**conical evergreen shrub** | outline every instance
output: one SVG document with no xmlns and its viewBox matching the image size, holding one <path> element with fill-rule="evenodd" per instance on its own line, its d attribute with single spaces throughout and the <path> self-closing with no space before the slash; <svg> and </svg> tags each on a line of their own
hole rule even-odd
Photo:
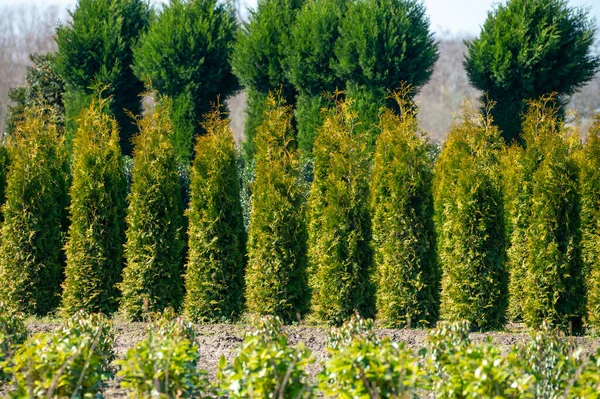
<svg viewBox="0 0 600 399">
<path fill-rule="evenodd" d="M 582 256 L 584 264 L 584 273 L 587 291 L 587 313 L 586 320 L 588 329 L 598 332 L 600 328 L 600 114 L 596 114 L 594 123 L 589 131 L 586 145 L 580 153 L 580 181 L 581 203 Z"/>
<path fill-rule="evenodd" d="M 371 177 L 372 242 L 377 286 L 377 313 L 379 321 L 386 327 L 399 327 L 432 326 L 437 319 L 439 311 L 439 275 L 435 247 L 434 213 L 432 187 L 433 172 L 431 156 L 431 147 L 424 133 L 419 129 L 414 105 L 399 93 L 394 94 L 401 111 L 400 116 L 389 109 L 382 115 L 374 158 L 374 165 Z"/>
<path fill-rule="evenodd" d="M 120 308 L 127 318 L 136 320 L 141 318 L 145 311 L 161 311 L 168 307 L 179 308 L 183 295 L 183 264 L 182 253 L 185 244 L 182 238 L 183 208 L 176 154 L 171 139 L 173 130 L 170 118 L 170 101 L 162 98 L 139 122 L 140 133 L 134 138 L 134 164 L 132 172 L 132 182 L 126 220 L 127 226 L 125 252 L 126 265 L 123 271 L 123 280 L 119 286 L 122 293 Z"/>
<path fill-rule="evenodd" d="M 305 189 L 300 184 L 300 164 L 295 136 L 291 121 L 293 116 L 292 108 L 281 104 L 282 100 L 270 94 L 265 105 L 266 109 L 262 124 L 258 127 L 255 139 L 256 146 L 256 176 L 252 189 L 252 205 L 248 238 L 248 263 L 246 271 L 246 302 L 248 311 L 253 314 L 279 316 L 286 322 L 294 321 L 307 310 L 308 300 L 308 286 L 306 272 L 306 259 Z"/>
<path fill-rule="evenodd" d="M 353 103 L 349 101 L 339 103 L 326 117 L 323 126 L 318 133 L 314 148 L 314 177 L 309 196 L 309 236 L 310 286 L 312 290 L 312 315 L 318 321 L 340 324 L 357 311 L 365 317 L 373 317 L 375 312 L 374 288 L 370 280 L 372 268 L 371 235 L 371 224 L 369 214 L 369 181 L 370 159 L 364 134 L 359 132 L 356 113 L 352 111 Z"/>
<path fill-rule="evenodd" d="M 12 306 L 15 310 L 29 314 L 44 315 L 55 309 L 59 302 L 64 257 L 61 250 L 64 244 L 67 216 L 69 167 L 64 149 L 64 134 L 58 127 L 52 111 L 40 107 L 32 107 L 24 111 L 23 118 L 17 125 L 9 143 L 9 155 L 12 162 L 7 175 L 6 200 L 3 210 L 5 220 L 2 229 L 2 239 L 0 245 L 0 301 Z"/>
<path fill-rule="evenodd" d="M 500 159 L 503 143 L 497 128 L 471 104 L 467 103 L 463 108 L 461 116 L 455 121 L 435 165 L 434 193 L 438 247 L 438 253 L 442 271 L 440 315 L 442 319 L 452 321 L 467 320 L 473 328 L 481 330 L 501 329 L 504 325 L 507 305 L 507 275 L 504 263 L 505 239 L 502 192 L 500 170 Z"/>
<path fill-rule="evenodd" d="M 7 175 L 10 163 L 9 154 L 8 149 L 6 145 L 0 145 L 0 204 L 4 204 L 6 199 L 6 195 Z M 0 209 L 0 222 L 1 224 L 4 220 L 3 210 Z"/>
<path fill-rule="evenodd" d="M 73 173 L 71 189 L 70 220 L 67 242 L 65 249 L 67 261 L 63 286 L 63 311 L 70 315 L 82 309 L 88 312 L 98 312 L 109 313 L 115 311 L 117 306 L 117 290 L 115 286 L 120 280 L 123 266 L 123 245 L 125 241 L 125 226 L 124 222 L 127 188 L 116 120 L 105 113 L 106 101 L 93 100 L 91 104 L 79 117 L 73 143 Z"/>
<path fill-rule="evenodd" d="M 243 303 L 245 252 L 246 235 L 241 205 L 236 152 L 229 119 L 222 118 L 220 111 L 216 109 L 207 115 L 203 127 L 207 134 L 198 138 L 196 145 L 196 153 L 191 172 L 191 199 L 188 211 L 189 223 L 189 248 L 185 279 L 186 293 L 184 304 L 185 313 L 192 321 L 209 322 L 235 319 L 240 315 Z"/>
<path fill-rule="evenodd" d="M 581 331 L 583 317 L 585 310 L 585 296 L 581 252 L 581 216 L 579 186 L 579 167 L 574 155 L 580 140 L 578 130 L 564 127 L 559 108 L 552 97 L 528 104 L 529 110 L 523 122 L 523 136 L 526 146 L 527 156 L 536 160 L 537 165 L 531 176 L 532 187 L 530 201 L 531 211 L 526 235 L 527 239 L 527 256 L 525 264 L 523 319 L 528 326 L 537 328 L 545 322 L 576 332 Z"/>
</svg>

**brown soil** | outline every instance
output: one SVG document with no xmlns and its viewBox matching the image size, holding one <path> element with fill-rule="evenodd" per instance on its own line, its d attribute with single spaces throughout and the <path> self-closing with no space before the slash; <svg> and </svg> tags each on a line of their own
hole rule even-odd
<svg viewBox="0 0 600 399">
<path fill-rule="evenodd" d="M 198 334 L 197 343 L 200 349 L 201 356 L 199 368 L 207 371 L 210 379 L 215 377 L 219 359 L 223 354 L 230 362 L 235 355 L 243 339 L 245 333 L 252 328 L 248 326 L 233 324 L 216 324 L 212 325 L 196 325 Z M 285 328 L 291 345 L 303 342 L 312 352 L 315 362 L 308 371 L 314 377 L 321 368 L 320 364 L 326 357 L 325 347 L 328 329 L 324 327 L 296 326 Z M 122 358 L 128 349 L 145 337 L 147 324 L 141 323 L 128 323 L 116 322 L 114 326 L 116 333 L 116 353 L 118 358 Z M 504 349 L 526 339 L 527 335 L 520 326 L 510 326 L 509 332 L 487 333 L 472 333 L 473 342 L 482 342 L 490 338 L 494 344 Z M 389 337 L 392 341 L 404 342 L 407 347 L 417 351 L 424 346 L 427 330 L 408 330 L 378 329 L 377 334 L 382 337 Z M 127 392 L 120 388 L 120 381 L 116 379 L 109 382 L 104 392 L 104 398 L 127 398 Z M 574 339 L 576 345 L 583 347 L 585 352 L 590 353 L 595 352 L 600 346 L 600 339 L 578 337 Z M 32 322 L 27 325 L 30 332 L 51 331 L 58 327 L 59 323 Z"/>
</svg>

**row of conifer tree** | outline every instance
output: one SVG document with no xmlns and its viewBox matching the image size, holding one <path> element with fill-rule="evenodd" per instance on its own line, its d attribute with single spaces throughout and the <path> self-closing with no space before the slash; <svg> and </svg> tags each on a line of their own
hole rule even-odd
<svg viewBox="0 0 600 399">
<path fill-rule="evenodd" d="M 553 97 L 531 103 L 523 122 L 523 145 L 506 146 L 486 110 L 464 105 L 439 153 L 418 126 L 415 105 L 400 92 L 392 96 L 398 107 L 383 111 L 375 127 L 360 122 L 352 99 L 333 98 L 314 143 L 311 179 L 305 179 L 307 163 L 298 149 L 291 107 L 272 94 L 266 101 L 263 123 L 257 129 L 249 227 L 245 229 L 237 155 L 228 120 L 217 109 L 206 115 L 202 126 L 208 133 L 197 140 L 189 177 L 189 201 L 184 200 L 180 169 L 172 139 L 171 102 L 163 97 L 139 120 L 129 183 L 126 170 L 130 165 L 121 154 L 117 124 L 105 109 L 106 101 L 95 100 L 80 114 L 71 151 L 64 144 L 65 136 L 50 109 L 30 107 L 1 153 L 4 204 L 0 248 L 0 301 L 24 313 L 43 315 L 57 310 L 70 315 L 80 309 L 110 313 L 120 310 L 128 319 L 141 320 L 146 312 L 173 306 L 197 322 L 236 320 L 244 313 L 278 315 L 289 323 L 299 318 L 338 324 L 357 311 L 390 327 L 432 326 L 438 319 L 467 320 L 478 330 L 502 329 L 507 320 L 523 321 L 533 328 L 547 321 L 576 332 L 600 327 L 600 116 L 583 144 L 577 126 L 566 126 Z"/>
</svg>

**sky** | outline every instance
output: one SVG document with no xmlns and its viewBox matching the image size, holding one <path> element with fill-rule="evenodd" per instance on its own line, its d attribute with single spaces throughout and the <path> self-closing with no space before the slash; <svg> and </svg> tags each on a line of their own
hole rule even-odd
<svg viewBox="0 0 600 399">
<path fill-rule="evenodd" d="M 496 0 L 425 0 L 424 2 L 428 10 L 432 29 L 439 34 L 462 35 L 476 35 L 486 18 L 488 11 L 492 9 L 494 4 L 499 2 Z M 0 5 L 27 4 L 46 5 L 55 4 L 66 8 L 71 7 L 75 4 L 75 0 L 0 0 Z M 569 2 L 575 6 L 582 6 L 591 8 L 592 14 L 600 24 L 600 0 L 570 0 Z M 254 7 L 257 0 L 242 0 L 240 1 L 248 7 Z M 160 3 L 168 0 L 150 0 L 154 3 Z"/>
</svg>

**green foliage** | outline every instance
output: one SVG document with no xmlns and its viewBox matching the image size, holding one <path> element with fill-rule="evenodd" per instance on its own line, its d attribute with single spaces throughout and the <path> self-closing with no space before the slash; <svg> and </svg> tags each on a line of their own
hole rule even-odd
<svg viewBox="0 0 600 399">
<path fill-rule="evenodd" d="M 290 30 L 295 20 L 297 12 L 302 5 L 302 0 L 259 0 L 256 10 L 249 10 L 249 22 L 239 31 L 232 55 L 231 61 L 234 72 L 244 87 L 248 88 L 248 98 L 245 127 L 245 156 L 247 160 L 252 159 L 256 151 L 254 140 L 258 128 L 262 123 L 265 110 L 264 104 L 269 92 L 280 90 L 285 103 L 291 105 L 295 104 L 296 90 L 287 77 L 287 70 L 285 66 L 285 57 L 289 41 Z"/>
<path fill-rule="evenodd" d="M 370 246 L 371 232 L 368 201 L 370 160 L 363 134 L 357 131 L 357 114 L 351 110 L 352 102 L 338 102 L 336 109 L 328 114 L 315 142 L 314 153 L 314 180 L 310 190 L 308 215 L 310 275 L 309 280 L 312 291 L 312 310 L 314 318 L 319 321 L 340 324 L 357 311 L 368 318 L 375 314 L 374 288 L 370 280 L 372 265 L 372 255 Z"/>
<path fill-rule="evenodd" d="M 135 64 L 133 68 L 137 76 L 143 80 L 150 79 L 152 86 L 160 93 L 173 99 L 173 121 L 175 146 L 179 157 L 188 161 L 191 155 L 194 134 L 200 133 L 200 121 L 204 114 L 209 112 L 212 104 L 217 102 L 218 96 L 227 97 L 237 89 L 237 81 L 228 62 L 233 49 L 233 43 L 237 27 L 234 12 L 228 3 L 219 3 L 215 0 L 171 0 L 152 22 L 148 31 L 141 39 L 134 51 Z"/>
<path fill-rule="evenodd" d="M 330 355 L 325 364 L 324 369 L 319 375 L 320 386 L 326 397 L 347 398 L 416 398 L 417 389 L 425 373 L 420 368 L 417 357 L 413 356 L 412 352 L 404 347 L 404 343 L 399 344 L 392 341 L 387 337 L 379 341 L 372 332 L 372 323 L 358 317 L 347 322 L 339 329 L 331 333 L 327 351 Z"/>
<path fill-rule="evenodd" d="M 439 309 L 439 274 L 435 249 L 435 229 L 433 223 L 434 210 L 432 189 L 433 171 L 430 156 L 430 145 L 424 133 L 419 130 L 414 105 L 396 92 L 395 96 L 401 109 L 400 116 L 389 110 L 385 112 L 381 120 L 371 177 L 370 195 L 373 236 L 372 243 L 376 271 L 378 320 L 385 326 L 399 327 L 430 326 L 437 320 Z"/>
<path fill-rule="evenodd" d="M 467 320 L 474 328 L 482 330 L 500 329 L 504 326 L 507 301 L 507 275 L 504 265 L 505 239 L 503 211 L 503 199 L 500 174 L 499 160 L 503 144 L 498 129 L 491 125 L 491 121 L 467 103 L 463 108 L 462 115 L 454 123 L 435 165 L 434 193 L 438 247 L 438 254 L 442 270 L 442 287 L 440 315 L 442 319 L 450 321 Z"/>
<path fill-rule="evenodd" d="M 225 396 L 232 399 L 253 398 L 296 398 L 301 399 L 314 397 L 313 388 L 310 383 L 305 368 L 314 362 L 309 351 L 301 342 L 295 347 L 289 347 L 287 336 L 282 331 L 282 320 L 276 317 L 264 317 L 258 324 L 255 331 L 247 334 L 237 356 L 231 365 L 227 365 L 225 358 L 221 356 L 217 378 Z"/>
<path fill-rule="evenodd" d="M 6 200 L 7 176 L 10 165 L 9 151 L 7 146 L 4 144 L 0 146 L 0 204 L 4 204 Z M 4 220 L 4 216 L 3 211 L 4 210 L 0 209 L 0 226 Z"/>
<path fill-rule="evenodd" d="M 15 105 L 8 105 L 8 111 L 7 132 L 10 134 L 15 130 L 16 126 L 22 119 L 25 108 L 34 105 L 43 105 L 54 109 L 57 121 L 61 126 L 64 121 L 64 105 L 63 101 L 64 83 L 57 70 L 56 59 L 56 53 L 50 52 L 43 54 L 34 53 L 29 56 L 32 65 L 26 67 L 25 84 L 9 90 L 8 97 Z"/>
<path fill-rule="evenodd" d="M 147 336 L 132 348 L 128 350 L 124 359 L 114 362 L 122 367 L 117 375 L 123 379 L 121 386 L 129 390 L 132 398 L 202 398 L 207 393 L 208 385 L 205 372 L 196 369 L 196 365 L 200 356 L 198 348 L 194 343 L 195 334 L 191 325 L 175 318 L 171 312 L 164 312 L 149 330 Z"/>
<path fill-rule="evenodd" d="M 140 319 L 145 311 L 160 311 L 169 306 L 178 308 L 183 297 L 182 262 L 182 251 L 185 243 L 182 238 L 183 216 L 183 209 L 176 154 L 171 139 L 173 128 L 169 118 L 170 102 L 163 98 L 139 122 L 140 133 L 135 137 L 134 164 L 132 174 L 132 183 L 126 220 L 127 224 L 125 252 L 126 265 L 123 271 L 123 280 L 119 286 L 122 293 L 120 304 L 122 312 L 130 319 Z"/>
<path fill-rule="evenodd" d="M 125 228 L 124 224 L 127 189 L 116 121 L 105 113 L 105 101 L 94 100 L 78 119 L 78 125 L 73 144 L 73 172 L 71 189 L 70 224 L 65 250 L 67 262 L 63 287 L 63 297 L 62 308 L 65 313 L 72 314 L 81 309 L 91 312 L 102 312 L 109 313 L 115 311 L 117 306 L 117 292 L 115 284 L 120 281 L 123 264 L 123 245 L 125 241 Z"/>
<path fill-rule="evenodd" d="M 577 130 L 565 127 L 558 113 L 559 111 L 552 98 L 547 97 L 531 103 L 523 125 L 527 156 L 535 159 L 536 167 L 531 174 L 530 214 L 526 233 L 527 249 L 523 287 L 524 294 L 523 311 L 523 318 L 527 325 L 534 328 L 538 327 L 545 321 L 580 333 L 585 309 L 585 295 L 581 249 L 581 226 L 579 182 L 579 168 L 574 154 L 579 145 L 579 134 Z"/>
<path fill-rule="evenodd" d="M 258 129 L 256 139 L 258 147 L 255 160 L 256 177 L 252 187 L 252 205 L 248 238 L 248 264 L 246 270 L 246 304 L 249 312 L 262 315 L 277 315 L 287 322 L 293 321 L 306 312 L 309 297 L 306 270 L 307 259 L 306 255 L 305 192 L 300 183 L 300 163 L 292 125 L 292 110 L 290 106 L 280 105 L 282 100 L 270 95 L 267 101 L 264 122 Z"/>
<path fill-rule="evenodd" d="M 198 138 L 196 145 L 196 154 L 191 171 L 191 201 L 187 214 L 189 218 L 189 248 L 185 279 L 186 285 L 186 294 L 184 304 L 186 316 L 195 321 L 212 321 L 233 320 L 241 314 L 243 302 L 245 254 L 245 246 L 246 236 L 240 199 L 240 192 L 235 147 L 229 119 L 224 119 L 218 109 L 206 115 L 204 125 L 207 135 Z"/>
<path fill-rule="evenodd" d="M 600 330 L 600 114 L 596 114 L 594 123 L 588 133 L 587 143 L 579 155 L 580 175 L 579 179 L 581 198 L 581 225 L 582 235 L 581 246 L 587 292 L 587 312 L 586 323 L 588 328 L 597 332 Z"/>
<path fill-rule="evenodd" d="M 71 14 L 71 22 L 58 28 L 56 34 L 56 39 L 58 46 L 57 61 L 59 73 L 65 83 L 66 92 L 64 97 L 67 121 L 67 131 L 72 135 L 75 131 L 76 125 L 75 120 L 83 109 L 87 107 L 94 97 L 96 90 L 94 86 L 104 87 L 101 93 L 102 97 L 108 99 L 108 108 L 117 121 L 121 136 L 121 146 L 125 154 L 131 154 L 131 138 L 136 130 L 135 122 L 129 114 L 137 115 L 141 113 L 141 95 L 145 86 L 134 74 L 131 67 L 133 63 L 133 54 L 132 47 L 139 37 L 148 27 L 150 16 L 150 5 L 144 0 L 79 0 L 75 9 Z"/>
<path fill-rule="evenodd" d="M 521 129 L 521 114 L 527 110 L 527 100 L 536 99 L 548 93 L 557 93 L 562 101 L 574 93 L 587 82 L 593 78 L 600 67 L 600 57 L 592 53 L 597 28 L 587 9 L 571 7 L 567 0 L 512 0 L 496 5 L 494 10 L 490 12 L 478 38 L 468 44 L 468 54 L 465 61 L 465 67 L 471 82 L 475 87 L 487 93 L 490 100 L 498 104 L 491 112 L 506 141 L 518 140 Z"/>
<path fill-rule="evenodd" d="M 11 398 L 19 399 L 44 398 L 90 398 L 100 394 L 106 380 L 111 376 L 110 363 L 114 358 L 112 350 L 114 343 L 111 324 L 101 315 L 87 316 L 80 312 L 56 333 L 37 333 L 26 341 L 16 352 L 7 371 L 12 374 L 16 387 L 15 392 L 11 392 Z"/>
<path fill-rule="evenodd" d="M 58 305 L 63 263 L 62 250 L 66 230 L 68 198 L 68 179 L 69 167 L 64 149 L 62 131 L 58 126 L 50 109 L 38 107 L 28 108 L 9 141 L 8 149 L 11 163 L 6 179 L 6 202 L 3 209 L 5 219 L 2 228 L 2 239 L 0 245 L 0 281 L 4 282 L 0 287 L 0 300 L 12 308 L 27 314 L 45 315 Z"/>
<path fill-rule="evenodd" d="M 402 82 L 409 84 L 413 89 L 412 96 L 428 81 L 433 71 L 433 67 L 438 57 L 437 46 L 430 28 L 425 6 L 420 0 L 360 0 L 352 3 L 341 22 L 339 30 L 339 39 L 336 43 L 335 52 L 337 59 L 333 67 L 339 77 L 347 83 L 349 97 L 355 98 L 361 121 L 377 123 L 377 109 L 385 104 L 385 96 Z M 394 107 L 395 103 L 391 100 L 387 106 Z M 366 96 L 365 101 L 360 100 Z"/>
<path fill-rule="evenodd" d="M 337 90 L 344 90 L 345 82 L 332 70 L 336 60 L 334 51 L 339 34 L 339 28 L 340 22 L 350 3 L 348 0 L 311 0 L 304 3 L 297 15 L 296 20 L 291 29 L 285 60 L 288 78 L 299 93 L 296 106 L 295 117 L 297 123 L 299 148 L 307 155 L 311 155 L 315 135 L 318 129 L 323 123 L 322 109 L 329 105 L 325 93 L 333 93 Z"/>
<path fill-rule="evenodd" d="M 10 362 L 15 351 L 27 338 L 27 330 L 22 316 L 11 311 L 8 308 L 4 303 L 0 302 L 0 382 L 7 380 L 10 376 L 10 374 L 5 372 L 4 368 L 10 365 Z"/>
</svg>

